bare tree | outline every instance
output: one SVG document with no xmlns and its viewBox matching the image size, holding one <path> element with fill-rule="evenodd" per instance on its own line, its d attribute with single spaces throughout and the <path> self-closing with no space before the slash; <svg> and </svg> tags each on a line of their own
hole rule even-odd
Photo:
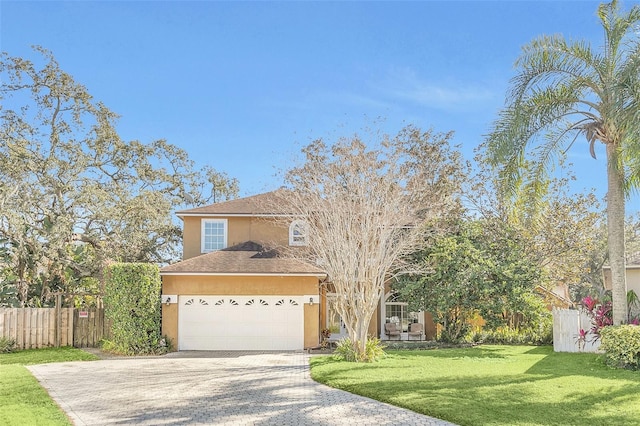
<svg viewBox="0 0 640 426">
<path fill-rule="evenodd" d="M 337 295 L 336 309 L 343 319 L 358 360 L 367 360 L 365 349 L 368 337 L 368 326 L 385 289 L 385 284 L 402 266 L 402 259 L 420 243 L 429 221 L 459 208 L 455 195 L 463 175 L 460 154 L 449 145 L 451 134 L 434 134 L 430 131 L 424 132 L 411 126 L 401 130 L 397 136 L 373 135 L 370 147 L 357 135 L 340 139 L 330 147 L 321 140 L 316 140 L 302 150 L 306 161 L 286 174 L 286 180 L 289 191 L 283 191 L 279 211 L 288 211 L 292 215 L 286 220 L 304 219 L 309 250 L 303 251 L 308 259 L 318 263 L 327 273 L 329 284 Z"/>
</svg>

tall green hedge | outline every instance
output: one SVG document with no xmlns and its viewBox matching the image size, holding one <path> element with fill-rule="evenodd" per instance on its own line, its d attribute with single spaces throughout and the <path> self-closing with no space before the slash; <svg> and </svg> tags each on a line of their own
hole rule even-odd
<svg viewBox="0 0 640 426">
<path fill-rule="evenodd" d="M 134 263 L 116 263 L 107 267 L 106 274 L 104 303 L 106 317 L 111 320 L 111 340 L 104 343 L 103 348 L 110 351 L 130 355 L 160 353 L 166 351 L 166 344 L 161 335 L 161 283 L 158 266 L 152 264 Z"/>
</svg>

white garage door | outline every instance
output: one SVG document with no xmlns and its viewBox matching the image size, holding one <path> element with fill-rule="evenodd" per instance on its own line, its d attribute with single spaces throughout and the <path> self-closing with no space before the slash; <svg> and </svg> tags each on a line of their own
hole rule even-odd
<svg viewBox="0 0 640 426">
<path fill-rule="evenodd" d="M 179 350 L 291 350 L 302 349 L 304 345 L 304 325 L 303 302 L 301 296 L 179 296 Z"/>
</svg>

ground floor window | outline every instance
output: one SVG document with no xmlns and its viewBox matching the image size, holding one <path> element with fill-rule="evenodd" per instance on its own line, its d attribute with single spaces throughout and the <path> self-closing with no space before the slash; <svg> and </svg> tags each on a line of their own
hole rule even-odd
<svg viewBox="0 0 640 426">
<path fill-rule="evenodd" d="M 385 304 L 385 322 L 390 323 L 396 323 L 400 327 L 402 332 L 408 332 L 409 324 L 413 322 L 418 322 L 419 315 L 418 312 L 410 312 L 408 308 L 408 304 L 398 300 L 397 295 L 391 295 Z"/>
</svg>

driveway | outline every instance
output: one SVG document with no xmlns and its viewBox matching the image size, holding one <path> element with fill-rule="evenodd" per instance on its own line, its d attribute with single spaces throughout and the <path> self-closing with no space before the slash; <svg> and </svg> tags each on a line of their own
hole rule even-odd
<svg viewBox="0 0 640 426">
<path fill-rule="evenodd" d="M 28 366 L 30 370 L 76 425 L 189 425 L 193 424 L 234 425 L 450 425 L 449 423 L 322 385 L 310 380 L 307 355 L 301 352 L 289 353 L 205 352 L 176 352 L 162 357 L 144 358 L 119 358 L 88 362 L 72 362 Z"/>
</svg>

